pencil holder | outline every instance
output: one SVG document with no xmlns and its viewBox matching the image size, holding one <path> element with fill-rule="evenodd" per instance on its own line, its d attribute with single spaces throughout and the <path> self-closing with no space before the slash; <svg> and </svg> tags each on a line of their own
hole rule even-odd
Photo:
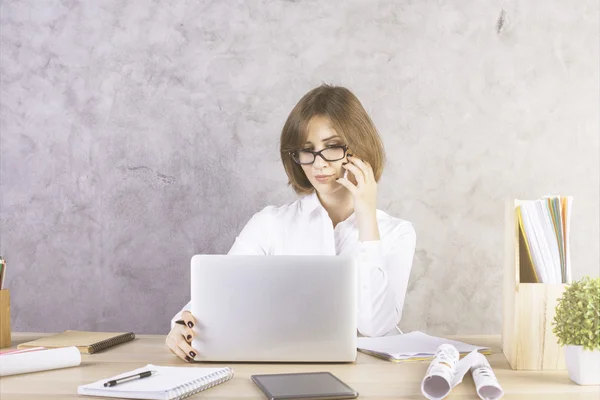
<svg viewBox="0 0 600 400">
<path fill-rule="evenodd" d="M 0 290 L 0 348 L 9 347 L 11 346 L 11 336 L 10 313 L 10 294 L 8 289 Z"/>
<path fill-rule="evenodd" d="M 567 285 L 557 284 L 531 283 L 529 272 L 533 267 L 526 251 L 525 240 L 519 227 L 516 209 L 523 201 L 513 200 L 506 204 L 505 247 L 505 262 L 503 296 L 502 350 L 512 369 L 523 370 L 555 370 L 566 369 L 564 353 L 552 331 L 552 324 L 558 299 Z"/>
</svg>

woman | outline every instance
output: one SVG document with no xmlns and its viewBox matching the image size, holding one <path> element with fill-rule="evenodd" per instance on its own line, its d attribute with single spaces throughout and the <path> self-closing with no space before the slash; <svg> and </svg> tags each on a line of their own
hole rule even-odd
<svg viewBox="0 0 600 400">
<path fill-rule="evenodd" d="M 359 276 L 357 325 L 359 333 L 366 336 L 382 336 L 394 329 L 400 320 L 415 249 L 416 235 L 411 224 L 376 209 L 377 185 L 381 175 L 385 158 L 383 147 L 375 126 L 357 98 L 347 88 L 322 85 L 306 94 L 293 109 L 282 130 L 280 148 L 282 161 L 292 187 L 303 198 L 281 207 L 268 206 L 254 215 L 238 236 L 229 254 L 290 255 L 312 254 L 323 255 L 353 254 L 357 257 Z M 194 336 L 193 327 L 196 321 L 189 311 L 189 303 L 172 319 L 172 329 L 165 341 L 169 349 L 184 360 L 191 361 L 198 353 L 189 345 Z"/>
</svg>

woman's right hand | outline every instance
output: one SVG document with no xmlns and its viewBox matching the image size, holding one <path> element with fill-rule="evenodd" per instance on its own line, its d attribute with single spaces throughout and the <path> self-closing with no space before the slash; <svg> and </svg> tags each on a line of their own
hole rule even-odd
<svg viewBox="0 0 600 400">
<path fill-rule="evenodd" d="M 180 320 L 176 321 L 173 328 L 168 335 L 165 342 L 170 351 L 182 359 L 188 362 L 192 362 L 194 358 L 199 352 L 190 346 L 194 337 L 194 333 L 192 329 L 196 323 L 195 319 L 189 311 L 184 311 Z"/>
</svg>

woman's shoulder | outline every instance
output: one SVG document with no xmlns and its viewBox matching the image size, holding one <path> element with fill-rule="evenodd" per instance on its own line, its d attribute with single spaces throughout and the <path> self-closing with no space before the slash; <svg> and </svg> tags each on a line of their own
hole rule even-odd
<svg viewBox="0 0 600 400">
<path fill-rule="evenodd" d="M 407 235 L 416 236 L 416 233 L 412 223 L 410 221 L 397 217 L 391 215 L 377 208 L 377 220 L 379 227 L 380 231 L 390 232 L 394 232 L 400 235 Z"/>
<path fill-rule="evenodd" d="M 264 207 L 259 211 L 255 213 L 254 217 L 261 220 L 265 220 L 275 218 L 295 217 L 303 212 L 303 198 L 299 198 L 299 199 L 285 203 L 282 205 L 268 205 Z"/>
</svg>

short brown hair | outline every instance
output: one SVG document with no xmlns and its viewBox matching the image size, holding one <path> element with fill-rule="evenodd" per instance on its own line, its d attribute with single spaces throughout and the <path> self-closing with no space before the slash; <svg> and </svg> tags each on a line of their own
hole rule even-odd
<svg viewBox="0 0 600 400">
<path fill-rule="evenodd" d="M 334 129 L 344 140 L 353 155 L 370 163 L 372 167 L 376 181 L 380 179 L 385 161 L 385 155 L 382 142 L 375 126 L 368 114 L 356 96 L 346 88 L 323 84 L 304 95 L 292 110 L 285 123 L 281 133 L 280 146 L 281 159 L 288 177 L 288 182 L 297 194 L 306 194 L 314 192 L 314 188 L 306 176 L 301 166 L 294 162 L 291 153 L 301 149 L 306 140 L 308 123 L 313 117 L 322 116 L 329 118 Z"/>
</svg>

